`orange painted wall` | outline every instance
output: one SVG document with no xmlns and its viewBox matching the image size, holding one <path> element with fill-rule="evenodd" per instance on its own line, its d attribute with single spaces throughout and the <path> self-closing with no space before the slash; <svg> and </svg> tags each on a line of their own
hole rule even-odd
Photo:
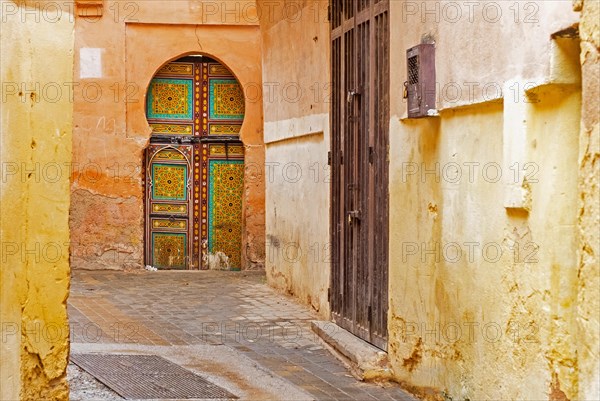
<svg viewBox="0 0 600 401">
<path fill-rule="evenodd" d="M 261 268 L 264 262 L 264 183 L 261 172 L 264 162 L 260 35 L 253 1 L 237 2 L 238 14 L 227 13 L 228 9 L 214 2 L 190 1 L 164 2 L 159 1 L 131 2 L 104 1 L 103 7 L 79 12 L 75 25 L 74 111 L 72 194 L 70 223 L 72 234 L 72 268 L 99 269 L 134 269 L 143 267 L 144 236 L 143 181 L 142 168 L 143 152 L 149 141 L 150 130 L 145 117 L 145 99 L 147 87 L 154 74 L 163 64 L 187 54 L 204 54 L 219 60 L 232 70 L 244 88 L 246 96 L 246 115 L 240 136 L 246 147 L 246 190 L 243 215 L 244 224 L 242 252 L 244 269 Z"/>
</svg>

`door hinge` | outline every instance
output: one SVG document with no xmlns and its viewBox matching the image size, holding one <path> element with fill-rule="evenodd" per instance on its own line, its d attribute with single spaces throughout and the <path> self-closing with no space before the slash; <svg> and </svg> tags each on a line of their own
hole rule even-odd
<svg viewBox="0 0 600 401">
<path fill-rule="evenodd" d="M 374 158 L 374 148 L 371 146 L 369 146 L 369 157 L 368 155 L 369 163 L 372 164 L 373 164 Z"/>
<path fill-rule="evenodd" d="M 333 152 L 329 151 L 328 150 L 327 161 L 328 159 L 327 163 L 330 167 L 332 164 L 332 153 Z"/>
<path fill-rule="evenodd" d="M 327 21 L 330 22 L 331 20 L 331 5 L 328 5 L 327 10 Z"/>
<path fill-rule="evenodd" d="M 329 304 L 331 301 L 331 287 L 329 287 L 327 291 L 327 300 Z"/>
</svg>

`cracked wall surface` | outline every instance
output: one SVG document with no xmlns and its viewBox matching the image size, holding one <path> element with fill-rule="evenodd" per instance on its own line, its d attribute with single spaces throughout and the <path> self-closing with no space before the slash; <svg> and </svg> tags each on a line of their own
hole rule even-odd
<svg viewBox="0 0 600 401">
<path fill-rule="evenodd" d="M 581 389 L 576 341 L 580 334 L 576 324 L 578 288 L 577 257 L 579 123 L 582 103 L 578 38 L 552 35 L 576 24 L 579 18 L 568 3 L 536 3 L 539 25 L 517 20 L 503 2 L 502 19 L 496 22 L 476 14 L 472 22 L 409 18 L 392 27 L 392 48 L 407 49 L 424 39 L 435 42 L 438 118 L 418 120 L 406 119 L 406 105 L 400 97 L 393 97 L 390 167 L 390 269 L 389 352 L 396 377 L 419 395 L 452 399 L 578 399 Z M 400 65 L 391 87 L 400 87 L 406 75 L 403 53 L 394 52 L 391 65 Z M 392 3 L 392 21 L 408 17 L 401 3 Z M 529 39 L 514 46 L 514 41 L 524 35 Z M 458 59 L 466 60 L 469 67 L 464 69 Z"/>
<path fill-rule="evenodd" d="M 1 242 L 0 295 L 0 320 L 2 339 L 0 346 L 0 400 L 68 400 L 66 373 L 69 349 L 69 334 L 66 307 L 69 285 L 69 238 L 68 221 L 69 199 L 69 168 L 71 160 L 72 120 L 72 103 L 65 83 L 72 82 L 73 54 L 73 31 L 72 4 L 65 2 L 59 8 L 47 1 L 29 2 L 2 1 L 1 52 L 1 77 L 2 85 L 1 136 L 0 231 Z"/>
<path fill-rule="evenodd" d="M 236 7 L 244 11 L 243 16 L 227 13 L 227 3 L 204 1 L 150 1 L 125 3 L 121 1 L 108 0 L 91 16 L 89 10 L 76 18 L 74 83 L 85 89 L 76 94 L 74 104 L 74 165 L 72 187 L 73 198 L 70 221 L 73 239 L 72 266 L 76 269 L 140 269 L 144 263 L 144 186 L 143 155 L 150 139 L 150 129 L 145 117 L 146 90 L 152 77 L 163 64 L 188 54 L 204 54 L 223 62 L 236 76 L 246 91 L 246 113 L 240 136 L 245 146 L 245 191 L 243 203 L 242 269 L 259 269 L 264 267 L 264 150 L 262 138 L 262 114 L 260 50 L 256 11 L 253 1 L 236 2 Z"/>
<path fill-rule="evenodd" d="M 577 396 L 574 307 L 577 296 L 577 279 L 575 250 L 577 189 L 575 180 L 580 93 L 576 86 L 539 89 L 539 101 L 527 113 L 527 161 L 540 169 L 528 176 L 532 182 L 529 208 L 507 209 L 504 202 L 507 185 L 495 176 L 502 162 L 502 137 L 505 109 L 502 103 L 486 104 L 443 112 L 437 122 L 404 122 L 402 142 L 406 145 L 393 147 L 392 159 L 405 160 L 433 171 L 435 163 L 445 166 L 489 165 L 488 170 L 476 170 L 471 183 L 465 169 L 461 180 L 453 173 L 444 177 L 406 175 L 400 168 L 390 177 L 391 198 L 397 200 L 391 219 L 416 228 L 413 232 L 391 228 L 393 240 L 389 251 L 392 261 L 390 288 L 390 357 L 398 379 L 421 388 L 422 394 L 432 391 L 457 399 L 544 399 L 553 387 L 567 393 L 571 400 Z M 429 203 L 436 204 L 436 213 L 430 212 Z"/>
<path fill-rule="evenodd" d="M 585 400 L 600 399 L 600 322 L 598 312 L 600 308 L 599 290 L 600 286 L 600 238 L 598 228 L 600 221 L 600 130 L 599 126 L 600 112 L 600 2 L 591 0 L 573 1 L 575 9 L 581 12 L 581 20 L 579 26 L 581 40 L 582 94 L 582 108 L 581 131 L 579 137 L 579 201 L 578 216 L 579 240 L 577 244 L 578 254 L 578 280 L 577 323 L 579 330 L 577 341 L 579 380 L 579 399 Z"/>
</svg>

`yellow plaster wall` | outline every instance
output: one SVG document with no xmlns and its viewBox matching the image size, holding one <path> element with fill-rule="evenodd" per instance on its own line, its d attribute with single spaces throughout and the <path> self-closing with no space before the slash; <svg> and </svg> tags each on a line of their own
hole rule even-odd
<svg viewBox="0 0 600 401">
<path fill-rule="evenodd" d="M 72 102 L 69 90 L 73 65 L 73 27 L 72 4 L 66 1 L 56 8 L 54 2 L 18 2 L 2 1 L 1 53 L 2 109 L 0 150 L 2 173 L 0 187 L 1 215 L 0 234 L 2 243 L 0 278 L 1 293 L 0 314 L 2 337 L 0 363 L 0 400 L 69 399 L 66 375 L 69 347 L 69 335 L 66 306 L 69 284 L 69 236 L 68 223 L 72 125 Z"/>
<path fill-rule="evenodd" d="M 574 318 L 577 289 L 576 249 L 577 193 L 576 174 L 580 104 L 580 92 L 577 86 L 547 86 L 537 91 L 537 103 L 531 104 L 526 115 L 528 121 L 526 151 L 528 167 L 520 172 L 530 180 L 530 210 L 505 208 L 506 182 L 497 178 L 499 172 L 513 180 L 516 171 L 503 168 L 503 129 L 506 116 L 503 103 L 489 103 L 443 112 L 438 120 L 393 122 L 391 161 L 390 190 L 390 267 L 389 354 L 396 377 L 418 394 L 446 394 L 454 399 L 509 399 L 538 400 L 563 393 L 570 399 L 576 398 L 578 386 L 575 341 L 577 334 Z"/>
<path fill-rule="evenodd" d="M 390 270 L 389 353 L 396 378 L 416 393 L 427 397 L 448 397 L 452 399 L 577 399 L 580 389 L 576 340 L 580 334 L 576 322 L 578 288 L 577 269 L 577 237 L 578 203 L 577 170 L 579 121 L 581 110 L 581 81 L 577 60 L 578 41 L 571 39 L 551 39 L 551 34 L 573 25 L 578 19 L 568 3 L 553 2 L 537 3 L 535 15 L 540 24 L 526 23 L 521 12 L 519 22 L 508 3 L 493 3 L 502 6 L 502 20 L 492 23 L 481 14 L 486 2 L 480 3 L 472 21 L 450 22 L 441 11 L 438 23 L 420 10 L 414 15 L 407 14 L 407 2 L 391 2 L 392 19 L 405 23 L 392 25 L 391 49 L 406 49 L 423 41 L 435 43 L 439 117 L 422 120 L 406 119 L 406 104 L 401 96 L 392 96 L 390 163 Z M 392 51 L 392 94 L 405 80 L 405 53 Z M 482 91 L 485 86 L 499 90 Z M 439 2 L 442 10 L 449 2 Z"/>
<path fill-rule="evenodd" d="M 578 278 L 577 323 L 579 330 L 577 341 L 579 380 L 579 399 L 585 400 L 600 399 L 600 318 L 598 312 L 600 308 L 600 262 L 598 257 L 600 250 L 599 224 L 600 216 L 600 171 L 599 167 L 600 151 L 600 106 L 599 102 L 600 94 L 600 2 L 591 0 L 574 1 L 575 9 L 581 11 L 580 34 L 581 40 L 582 94 L 583 98 L 581 128 L 579 139 L 579 193 L 578 224 L 579 228 L 578 255 Z"/>
</svg>

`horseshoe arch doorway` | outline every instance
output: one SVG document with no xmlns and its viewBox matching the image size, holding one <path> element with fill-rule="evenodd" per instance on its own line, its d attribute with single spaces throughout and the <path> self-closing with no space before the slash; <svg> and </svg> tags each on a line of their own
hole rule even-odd
<svg viewBox="0 0 600 401">
<path fill-rule="evenodd" d="M 229 69 L 218 61 L 205 56 L 193 55 L 172 61 L 160 68 L 149 85 L 146 98 L 146 118 L 152 131 L 149 145 L 145 153 L 144 175 L 145 179 L 145 264 L 160 269 L 217 269 L 240 270 L 242 254 L 242 205 L 244 185 L 244 146 L 239 137 L 245 111 L 245 101 L 242 87 Z"/>
</svg>

